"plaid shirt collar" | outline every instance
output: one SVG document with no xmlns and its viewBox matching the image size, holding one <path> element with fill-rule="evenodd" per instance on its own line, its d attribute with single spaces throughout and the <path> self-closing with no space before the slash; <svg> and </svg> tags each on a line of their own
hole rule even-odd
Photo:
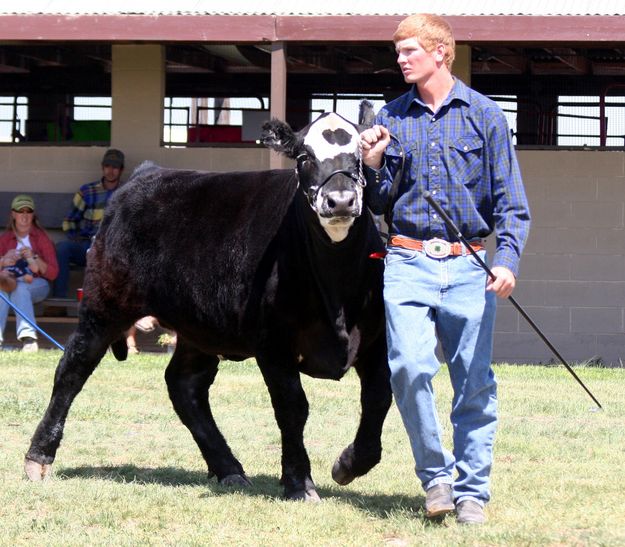
<svg viewBox="0 0 625 547">
<path fill-rule="evenodd" d="M 469 107 L 471 103 L 469 89 L 466 85 L 455 77 L 453 77 L 454 81 L 454 84 L 449 94 L 441 106 L 441 108 L 451 103 L 452 101 L 457 100 L 464 102 Z M 406 95 L 406 99 L 402 109 L 404 114 L 408 114 L 408 111 L 413 104 L 417 104 L 424 109 L 430 109 L 420 98 L 416 84 L 413 84 Z"/>
</svg>

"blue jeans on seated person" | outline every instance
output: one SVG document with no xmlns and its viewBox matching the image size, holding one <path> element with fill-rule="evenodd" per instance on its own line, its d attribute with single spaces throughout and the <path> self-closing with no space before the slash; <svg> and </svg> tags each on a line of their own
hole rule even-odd
<svg viewBox="0 0 625 547">
<path fill-rule="evenodd" d="M 48 281 L 36 276 L 30 284 L 18 278 L 16 287 L 11 293 L 2 292 L 2 294 L 35 324 L 35 317 L 33 304 L 43 301 L 48 295 L 50 288 Z M 37 338 L 36 329 L 29 324 L 19 313 L 15 312 L 16 320 L 16 336 L 20 340 L 26 337 Z M 0 298 L 0 343 L 2 343 L 10 305 Z"/>
<path fill-rule="evenodd" d="M 425 491 L 439 483 L 452 483 L 454 500 L 473 499 L 482 505 L 490 499 L 489 478 L 492 462 L 492 451 L 497 422 L 496 380 L 491 366 L 492 344 L 496 306 L 496 295 L 485 291 L 487 275 L 474 258 L 466 255 L 439 259 L 430 258 L 423 252 L 391 247 L 386 258 L 384 294 L 387 323 L 387 341 L 393 393 L 409 437 L 419 479 Z M 437 335 L 447 362 L 454 394 L 451 411 L 451 421 L 453 428 L 453 454 L 444 448 L 431 380 L 442 366 L 436 355 Z M 479 251 L 480 257 L 486 261 L 486 251 Z M 454 468 L 458 475 L 454 481 Z"/>
<path fill-rule="evenodd" d="M 91 240 L 77 241 L 65 240 L 57 243 L 56 246 L 57 259 L 59 267 L 59 273 L 54 283 L 53 293 L 53 297 L 58 298 L 67 298 L 68 294 L 70 273 L 70 263 L 83 268 L 86 264 L 86 254 L 91 244 Z"/>
</svg>

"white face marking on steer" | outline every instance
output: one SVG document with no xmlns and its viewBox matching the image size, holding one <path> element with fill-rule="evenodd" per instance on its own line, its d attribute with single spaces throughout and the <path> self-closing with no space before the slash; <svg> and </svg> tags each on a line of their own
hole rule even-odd
<svg viewBox="0 0 625 547">
<path fill-rule="evenodd" d="M 305 144 L 311 148 L 319 161 L 333 158 L 341 154 L 358 154 L 359 133 L 354 126 L 336 114 L 331 113 L 311 126 L 304 140 Z M 320 223 L 332 241 L 338 243 L 346 238 L 350 227 L 354 223 L 354 218 L 336 219 L 327 218 L 319 216 Z M 351 136 L 350 142 L 330 142 L 324 137 L 323 132 L 329 130 L 334 132 L 340 129 L 344 131 L 343 137 Z M 321 210 L 323 198 L 319 192 L 314 207 L 317 213 Z M 358 185 L 357 190 L 359 203 L 362 199 L 362 189 Z"/>
<path fill-rule="evenodd" d="M 359 133 L 353 125 L 334 113 L 331 113 L 310 126 L 309 130 L 303 142 L 314 151 L 316 158 L 320 161 L 331 158 L 333 158 L 342 153 L 351 154 L 356 154 L 359 140 Z M 344 144 L 327 142 L 322 133 L 327 130 L 334 131 L 341 129 L 353 137 L 348 143 Z"/>
<path fill-rule="evenodd" d="M 350 220 L 340 224 L 330 224 L 327 219 L 319 217 L 322 226 L 330 238 L 334 243 L 338 243 L 344 240 L 347 236 L 349 229 L 353 223 L 353 219 L 348 219 Z"/>
</svg>

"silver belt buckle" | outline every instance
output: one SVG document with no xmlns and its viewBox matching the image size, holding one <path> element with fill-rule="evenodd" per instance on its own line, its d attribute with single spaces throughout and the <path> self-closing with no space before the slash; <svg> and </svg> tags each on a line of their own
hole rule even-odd
<svg viewBox="0 0 625 547">
<path fill-rule="evenodd" d="M 444 240 L 437 238 L 435 238 L 430 240 L 424 241 L 424 251 L 428 256 L 432 258 L 439 259 L 444 258 L 450 255 L 452 250 L 451 243 Z"/>
</svg>

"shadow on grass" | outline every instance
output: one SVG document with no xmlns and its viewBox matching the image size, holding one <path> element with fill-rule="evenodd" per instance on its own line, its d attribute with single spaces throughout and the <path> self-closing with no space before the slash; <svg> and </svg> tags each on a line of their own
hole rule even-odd
<svg viewBox="0 0 625 547">
<path fill-rule="evenodd" d="M 215 479 L 208 479 L 206 472 L 190 471 L 175 467 L 142 468 L 132 465 L 120 466 L 86 466 L 57 469 L 56 479 L 60 480 L 77 478 L 86 479 L 101 479 L 126 484 L 154 484 L 166 486 L 195 486 L 206 487 L 209 491 L 200 497 L 208 497 L 230 495 L 235 492 L 252 497 L 262 497 L 273 500 L 284 500 L 282 487 L 277 476 L 261 474 L 249 476 L 253 486 L 246 488 L 239 488 L 220 486 Z M 334 499 L 380 518 L 389 518 L 393 512 L 413 512 L 416 518 L 423 517 L 422 507 L 424 500 L 423 496 L 410 496 L 364 493 L 356 488 L 335 486 L 327 487 L 317 486 L 317 491 L 322 499 Z"/>
</svg>

